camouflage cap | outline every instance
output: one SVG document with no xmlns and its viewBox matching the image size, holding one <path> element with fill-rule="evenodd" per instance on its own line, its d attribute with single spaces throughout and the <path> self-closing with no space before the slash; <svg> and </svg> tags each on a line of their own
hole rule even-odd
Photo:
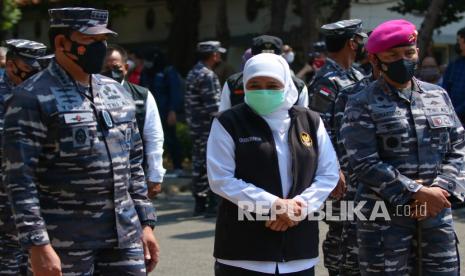
<svg viewBox="0 0 465 276">
<path fill-rule="evenodd" d="M 50 23 L 50 28 L 67 27 L 82 33 L 89 35 L 106 34 L 117 35 L 117 33 L 107 28 L 109 14 L 107 10 L 102 10 L 90 8 L 61 8 L 57 9 L 49 9 Z"/>
<path fill-rule="evenodd" d="M 47 48 L 44 44 L 34 41 L 23 39 L 11 39 L 4 41 L 9 51 L 10 51 L 21 57 L 27 64 L 33 67 L 40 67 L 38 59 L 45 56 Z"/>
<path fill-rule="evenodd" d="M 280 38 L 273 36 L 266 35 L 262 35 L 257 37 L 253 38 L 252 43 L 252 54 L 255 55 L 262 53 L 273 53 L 279 55 L 282 53 L 283 42 Z"/>
<path fill-rule="evenodd" d="M 344 20 L 328 24 L 323 25 L 320 30 L 323 35 L 328 36 L 333 36 L 350 37 L 354 35 L 358 35 L 364 38 L 368 36 L 363 32 L 362 27 L 362 20 L 358 19 L 351 19 L 349 20 Z"/>
<path fill-rule="evenodd" d="M 199 42 L 197 45 L 197 51 L 200 53 L 206 53 L 215 52 L 226 53 L 227 50 L 225 48 L 221 47 L 221 43 L 218 41 L 205 41 L 203 42 Z"/>
</svg>

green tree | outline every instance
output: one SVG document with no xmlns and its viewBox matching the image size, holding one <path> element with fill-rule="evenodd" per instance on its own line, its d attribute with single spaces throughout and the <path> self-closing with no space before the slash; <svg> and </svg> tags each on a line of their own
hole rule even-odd
<svg viewBox="0 0 465 276">
<path fill-rule="evenodd" d="M 8 31 L 14 27 L 21 18 L 21 12 L 15 0 L 0 0 L 0 6 L 1 10 L 0 15 L 0 41 L 4 41 L 7 31 Z"/>
</svg>

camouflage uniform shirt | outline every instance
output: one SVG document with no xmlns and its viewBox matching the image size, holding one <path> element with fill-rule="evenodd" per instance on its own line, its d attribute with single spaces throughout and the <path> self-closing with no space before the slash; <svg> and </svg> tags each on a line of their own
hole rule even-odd
<svg viewBox="0 0 465 276">
<path fill-rule="evenodd" d="M 188 74 L 186 80 L 186 93 L 185 97 L 186 113 L 186 118 L 191 130 L 197 130 L 201 131 L 205 130 L 209 131 L 211 121 L 215 113 L 218 112 L 219 103 L 219 99 L 221 88 L 218 78 L 214 72 L 205 66 L 202 62 L 198 62 Z"/>
<path fill-rule="evenodd" d="M 356 197 L 357 201 L 366 200 L 367 204 L 361 213 L 370 211 L 375 201 L 384 200 L 390 207 L 409 203 L 413 192 L 417 191 L 420 187 L 416 180 L 422 180 L 425 186 L 438 186 L 452 193 L 456 186 L 457 176 L 463 165 L 463 159 L 465 151 L 464 130 L 457 117 L 447 93 L 440 87 L 413 79 L 412 89 L 400 91 L 389 85 L 381 78 L 350 98 L 345 111 L 344 122 L 341 132 L 346 150 L 348 151 L 350 164 L 356 173 L 359 185 Z"/>
<path fill-rule="evenodd" d="M 315 111 L 319 112 L 324 122 L 327 131 L 335 148 L 342 168 L 346 175 L 348 174 L 346 163 L 346 155 L 342 147 L 337 146 L 337 141 L 347 99 L 355 84 L 365 79 L 365 76 L 353 67 L 345 70 L 332 59 L 327 58 L 324 66 L 317 73 L 313 81 L 309 90 L 311 94 L 310 99 L 310 108 Z"/>
<path fill-rule="evenodd" d="M 0 238 L 1 236 L 0 242 L 15 245 L 18 243 L 17 238 L 15 226 L 12 217 L 11 207 L 9 203 L 7 195 L 4 188 L 4 185 L 0 185 Z M 5 103 L 10 96 L 11 96 L 11 92 L 14 86 L 12 82 L 8 78 L 5 72 L 0 76 L 0 133 L 4 132 L 3 131 L 4 125 Z M 0 147 L 0 159 L 3 154 Z M 6 247 L 6 244 L 2 245 Z"/>
<path fill-rule="evenodd" d="M 155 214 L 151 203 L 147 198 L 147 189 L 141 164 L 143 156 L 141 140 L 135 119 L 135 107 L 130 97 L 121 85 L 110 79 L 99 75 L 91 75 L 91 89 L 74 82 L 56 62 L 52 61 L 48 68 L 32 77 L 16 88 L 6 110 L 3 148 L 4 182 L 11 201 L 20 243 L 25 249 L 31 246 L 50 243 L 57 248 L 92 248 L 125 247 L 141 238 L 141 224 L 154 224 Z M 105 127 L 103 121 L 112 122 L 109 127 Z"/>
</svg>

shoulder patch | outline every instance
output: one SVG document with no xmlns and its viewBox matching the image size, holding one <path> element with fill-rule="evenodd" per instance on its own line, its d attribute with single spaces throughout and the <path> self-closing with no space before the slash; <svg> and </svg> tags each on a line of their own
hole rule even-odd
<svg viewBox="0 0 465 276">
<path fill-rule="evenodd" d="M 329 96 L 333 94 L 334 92 L 330 89 L 327 87 L 323 87 L 325 86 L 321 87 L 320 86 L 318 93 L 319 93 L 325 96 Z"/>
</svg>

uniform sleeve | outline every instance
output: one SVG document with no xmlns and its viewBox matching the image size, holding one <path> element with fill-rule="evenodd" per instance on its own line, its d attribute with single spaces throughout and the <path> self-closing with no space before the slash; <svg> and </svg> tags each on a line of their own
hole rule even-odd
<svg viewBox="0 0 465 276">
<path fill-rule="evenodd" d="M 211 73 L 205 74 L 200 82 L 200 86 L 201 96 L 203 101 L 204 107 L 207 111 L 212 117 L 218 112 L 220 91 L 219 90 L 220 86 L 219 85 L 219 81 L 216 75 L 212 71 Z"/>
<path fill-rule="evenodd" d="M 312 96 L 310 104 L 310 109 L 319 113 L 322 119 L 323 119 L 324 125 L 332 141 L 335 141 L 335 134 L 332 128 L 332 117 L 335 100 L 338 92 L 336 85 L 327 78 L 322 78 L 315 82 L 312 86 Z"/>
<path fill-rule="evenodd" d="M 351 88 L 346 88 L 349 90 L 341 91 L 339 96 L 335 103 L 335 108 L 336 112 L 334 120 L 336 121 L 335 124 L 340 131 L 344 116 L 345 107 L 346 107 L 349 96 L 361 91 L 365 86 L 363 82 L 358 82 L 355 86 Z M 336 140 L 332 142 L 334 142 L 335 150 L 336 150 L 342 171 L 347 174 L 349 171 L 349 157 L 346 150 L 344 146 L 343 139 L 339 130 L 336 134 Z M 346 175 L 346 179 L 350 176 Z"/>
<path fill-rule="evenodd" d="M 155 210 L 151 202 L 147 196 L 147 187 L 144 173 L 142 165 L 143 157 L 143 149 L 141 137 L 137 125 L 136 118 L 133 119 L 132 138 L 132 146 L 130 150 L 130 170 L 131 178 L 129 182 L 129 193 L 134 203 L 137 214 L 142 225 L 148 225 L 152 226 L 155 224 L 156 220 Z"/>
<path fill-rule="evenodd" d="M 324 127 L 323 123 L 320 118 L 320 124 L 317 131 L 318 147 L 319 152 L 318 157 L 318 164 L 314 180 L 311 186 L 295 197 L 293 199 L 301 200 L 307 204 L 306 212 L 309 213 L 317 211 L 332 191 L 336 186 L 339 178 L 339 168 L 336 154 L 328 135 Z"/>
<path fill-rule="evenodd" d="M 354 97 L 349 99 L 344 116 L 341 131 L 341 135 L 346 149 L 349 156 L 349 162 L 362 186 L 365 185 L 379 195 L 385 200 L 393 205 L 403 205 L 409 202 L 413 193 L 419 190 L 422 187 L 414 181 L 403 175 L 392 166 L 382 161 L 379 156 L 378 152 L 376 134 L 376 128 L 365 103 L 361 100 Z"/>
<path fill-rule="evenodd" d="M 165 174 L 165 170 L 163 167 L 163 161 L 162 157 L 163 153 L 163 149 L 164 135 L 159 113 L 155 100 L 151 92 L 148 91 L 146 105 L 146 113 L 145 117 L 143 137 L 145 149 L 144 149 L 147 166 L 147 179 L 152 182 L 161 183 Z"/>
<path fill-rule="evenodd" d="M 449 133 L 450 141 L 450 145 L 449 149 L 445 155 L 439 169 L 438 175 L 434 180 L 432 186 L 438 186 L 448 191 L 453 194 L 457 186 L 457 179 L 463 167 L 464 158 L 465 154 L 465 148 L 464 129 L 454 111 L 453 114 L 456 127 L 450 128 Z M 449 98 L 446 93 L 443 97 L 446 97 L 446 102 L 448 102 L 452 111 L 453 109 Z"/>
<path fill-rule="evenodd" d="M 308 107 L 309 102 L 308 89 L 306 85 L 304 85 L 301 92 L 300 91 L 299 97 L 297 103 L 298 106 Z"/>
<path fill-rule="evenodd" d="M 41 209 L 38 194 L 38 178 L 37 176 L 38 164 L 48 130 L 45 115 L 42 113 L 39 101 L 35 96 L 26 91 L 15 91 L 15 92 L 6 111 L 5 117 L 3 150 L 4 154 L 2 162 L 3 166 L 3 180 L 10 200 L 19 237 L 19 241 L 22 247 L 26 249 L 36 245 L 44 245 L 50 243 L 44 219 L 41 215 Z"/>
<path fill-rule="evenodd" d="M 210 187 L 213 192 L 230 201 L 239 206 L 241 206 L 240 202 L 245 202 L 252 204 L 257 202 L 266 203 L 270 208 L 278 197 L 252 184 L 234 177 L 235 167 L 234 141 L 218 120 L 214 118 L 207 144 L 207 171 Z M 264 208 L 257 209 L 257 206 L 250 206 L 255 213 L 262 210 L 264 215 L 268 213 Z"/>
<path fill-rule="evenodd" d="M 231 108 L 231 101 L 230 97 L 231 93 L 228 83 L 229 82 L 225 82 L 221 95 L 219 107 L 219 112 L 221 112 Z"/>
</svg>

